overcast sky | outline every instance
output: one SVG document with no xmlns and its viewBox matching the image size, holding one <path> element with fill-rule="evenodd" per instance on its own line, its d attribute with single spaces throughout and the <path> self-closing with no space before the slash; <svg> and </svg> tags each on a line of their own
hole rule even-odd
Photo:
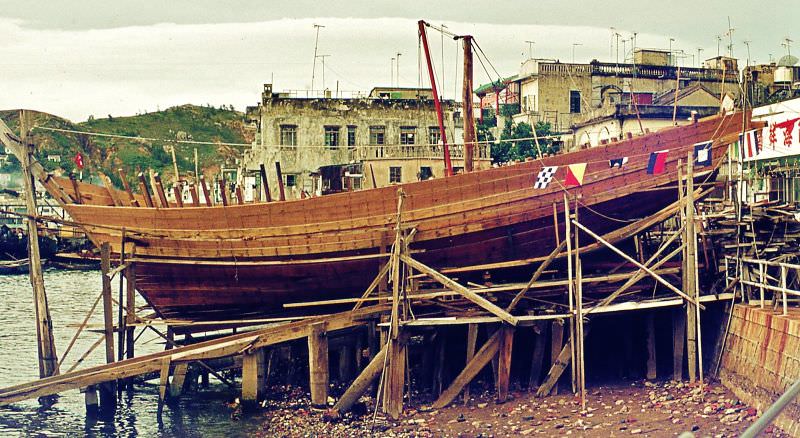
<svg viewBox="0 0 800 438">
<path fill-rule="evenodd" d="M 631 48 L 630 42 L 622 43 L 636 32 L 637 47 L 668 48 L 685 51 L 684 65 L 693 67 L 700 47 L 702 59 L 716 56 L 721 35 L 720 52 L 727 54 L 729 16 L 733 33 L 733 54 L 744 62 L 748 55 L 744 41 L 750 41 L 750 62 L 765 62 L 788 53 L 783 38 L 797 39 L 791 53 L 800 54 L 797 20 L 800 15 L 800 1 L 709 0 L 637 1 L 624 0 L 580 1 L 559 0 L 470 2 L 481 6 L 466 6 L 466 1 L 419 1 L 335 0 L 270 2 L 260 1 L 160 0 L 118 1 L 114 0 L 38 1 L 0 0 L 0 109 L 31 108 L 82 121 L 89 116 L 128 115 L 186 103 L 234 106 L 240 110 L 259 101 L 262 84 L 273 81 L 277 90 L 310 89 L 314 56 L 315 24 L 324 25 L 319 35 L 319 55 L 331 55 L 325 59 L 325 88 L 358 91 L 391 84 L 392 58 L 401 53 L 399 65 L 400 86 L 419 85 L 417 19 L 445 25 L 456 34 L 472 34 L 492 65 L 475 64 L 475 83 L 484 83 L 497 77 L 492 66 L 503 76 L 515 74 L 528 55 L 530 40 L 534 56 L 572 61 L 583 62 L 616 60 L 615 32 L 620 34 L 619 53 Z M 452 98 L 459 86 L 454 69 L 459 49 L 454 41 L 442 38 L 438 32 L 428 30 L 434 62 L 447 98 Z M 315 88 L 322 88 L 322 64 L 317 60 Z"/>
</svg>

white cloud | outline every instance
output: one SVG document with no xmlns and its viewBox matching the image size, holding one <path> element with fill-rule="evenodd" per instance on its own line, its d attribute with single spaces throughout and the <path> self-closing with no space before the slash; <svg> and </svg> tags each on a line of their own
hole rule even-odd
<svg viewBox="0 0 800 438">
<path fill-rule="evenodd" d="M 163 24 L 95 30 L 54 30 L 25 28 L 19 20 L 0 19 L 0 108 L 31 108 L 64 116 L 77 121 L 84 120 L 89 116 L 122 115 L 187 103 L 222 105 L 234 104 L 239 110 L 259 102 L 261 85 L 270 81 L 273 74 L 276 90 L 310 88 L 314 42 L 314 22 L 326 25 L 320 32 L 319 54 L 332 55 L 326 59 L 325 85 L 334 90 L 337 79 L 341 90 L 369 91 L 370 87 L 390 84 L 391 58 L 400 51 L 401 86 L 416 86 L 419 81 L 417 27 L 415 20 L 400 18 L 307 18 L 236 24 Z M 514 74 L 527 55 L 526 39 L 536 41 L 535 56 L 571 61 L 574 42 L 581 43 L 575 50 L 576 61 L 586 62 L 594 58 L 609 61 L 610 32 L 607 28 L 531 25 L 508 25 L 447 22 L 448 28 L 457 33 L 473 35 L 502 76 Z M 454 81 L 454 65 L 460 50 L 453 41 L 444 38 L 445 96 L 451 99 L 460 84 Z M 669 38 L 662 35 L 639 34 L 637 45 L 643 47 L 666 47 Z M 441 35 L 429 29 L 431 49 L 437 69 L 441 69 Z M 489 81 L 480 63 L 475 61 L 475 84 Z M 318 63 L 316 86 L 321 89 L 322 67 Z M 422 70 L 423 84 L 427 86 L 427 73 Z M 696 47 L 688 41 L 686 47 Z"/>
</svg>

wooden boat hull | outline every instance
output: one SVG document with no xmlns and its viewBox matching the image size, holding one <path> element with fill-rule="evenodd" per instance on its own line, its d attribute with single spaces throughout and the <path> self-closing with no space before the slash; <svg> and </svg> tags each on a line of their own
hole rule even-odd
<svg viewBox="0 0 800 438">
<path fill-rule="evenodd" d="M 128 193 L 51 177 L 45 187 L 64 203 L 72 218 L 81 224 L 94 244 L 110 243 L 113 252 L 136 260 L 136 287 L 161 317 L 203 320 L 219 320 L 285 313 L 285 303 L 359 296 L 374 278 L 394 238 L 399 188 L 404 192 L 402 219 L 404 226 L 417 229 L 411 248 L 419 260 L 436 268 L 508 261 L 547 255 L 556 245 L 556 230 L 563 237 L 563 204 L 565 196 L 578 203 L 580 220 L 600 235 L 619 229 L 634 220 L 648 217 L 676 200 L 677 165 L 700 142 L 713 140 L 712 166 L 697 169 L 709 175 L 723 162 L 728 146 L 742 130 L 742 114 L 707 119 L 688 126 L 672 128 L 625 141 L 519 164 L 440 179 L 294 201 L 210 207 L 146 208 L 127 206 Z M 567 165 L 588 163 L 582 186 L 564 187 Z M 647 165 L 651 153 L 668 149 L 664 173 L 648 174 Z M 558 166 L 554 179 L 545 189 L 533 188 L 542 166 Z M 626 157 L 630 160 L 621 168 L 611 168 L 609 160 Z M 144 205 L 142 195 L 133 196 Z M 315 313 L 333 311 L 327 307 Z"/>
</svg>

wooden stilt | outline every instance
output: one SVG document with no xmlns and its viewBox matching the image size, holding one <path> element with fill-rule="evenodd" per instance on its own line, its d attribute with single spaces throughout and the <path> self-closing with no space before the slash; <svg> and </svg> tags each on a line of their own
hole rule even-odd
<svg viewBox="0 0 800 438">
<path fill-rule="evenodd" d="M 385 376 L 384 385 L 383 408 L 385 413 L 394 419 L 399 418 L 402 413 L 406 373 L 406 343 L 403 335 L 389 340 L 388 355 L 388 362 Z"/>
<path fill-rule="evenodd" d="M 567 258 L 568 298 L 569 312 L 571 316 L 569 323 L 569 335 L 571 350 L 570 362 L 571 370 L 571 379 L 573 394 L 577 388 L 576 357 L 576 351 L 575 334 L 576 330 L 575 317 L 574 286 L 575 286 L 573 274 L 574 270 L 573 265 L 574 257 L 572 245 L 573 236 L 572 235 L 572 216 L 570 212 L 569 200 L 565 192 L 562 200 L 564 200 L 565 232 L 565 238 L 567 249 Z M 557 383 L 556 388 L 552 394 L 557 394 Z"/>
<path fill-rule="evenodd" d="M 685 278 L 684 291 L 694 301 L 696 294 L 696 288 L 695 265 L 696 255 L 694 223 L 693 180 L 693 158 L 690 151 L 687 158 L 686 193 L 686 201 L 684 205 L 684 215 L 686 223 L 685 230 L 686 256 L 683 264 Z M 687 302 L 687 356 L 689 381 L 693 383 L 697 377 L 697 316 L 694 303 Z"/>
<path fill-rule="evenodd" d="M 503 403 L 508 400 L 508 395 L 510 379 L 511 360 L 513 344 L 514 327 L 503 325 L 500 329 L 500 344 L 498 348 L 497 396 L 497 403 Z"/>
<path fill-rule="evenodd" d="M 452 402 L 461 391 L 489 362 L 497 354 L 500 344 L 501 332 L 499 329 L 491 336 L 444 392 L 438 398 L 432 406 L 436 409 L 440 409 Z"/>
<path fill-rule="evenodd" d="M 645 317 L 645 323 L 647 351 L 646 374 L 646 378 L 649 380 L 655 380 L 657 376 L 656 361 L 655 329 L 654 315 L 651 311 Z"/>
<path fill-rule="evenodd" d="M 105 350 L 106 354 L 106 363 L 112 363 L 115 361 L 114 348 L 114 330 L 111 283 L 111 279 L 109 275 L 110 269 L 110 246 L 108 242 L 101 244 L 101 260 L 102 282 L 103 309 L 104 321 Z"/>
<path fill-rule="evenodd" d="M 251 410 L 257 406 L 259 401 L 265 396 L 265 350 L 261 348 L 251 352 L 243 354 L 242 371 L 242 407 L 246 410 Z"/>
<path fill-rule="evenodd" d="M 169 393 L 170 398 L 176 398 L 180 396 L 185 384 L 189 364 L 185 362 L 176 365 L 173 372 L 173 376 L 172 380 L 170 384 Z"/>
<path fill-rule="evenodd" d="M 160 422 L 162 414 L 165 401 L 168 394 L 169 378 L 170 373 L 171 369 L 171 360 L 168 356 L 162 360 L 161 365 L 159 385 L 159 398 L 157 410 L 157 416 Z"/>
<path fill-rule="evenodd" d="M 533 325 L 534 345 L 531 360 L 531 365 L 528 384 L 528 390 L 532 391 L 538 388 L 544 357 L 546 342 L 545 343 L 546 324 L 543 322 L 538 322 Z"/>
<path fill-rule="evenodd" d="M 474 356 L 476 347 L 478 330 L 478 324 L 468 324 L 467 333 L 466 360 L 467 365 L 471 361 Z M 463 396 L 464 404 L 468 403 L 470 395 L 470 384 L 468 383 L 464 385 Z"/>
<path fill-rule="evenodd" d="M 319 407 L 325 406 L 327 402 L 329 378 L 328 351 L 328 339 L 324 322 L 320 322 L 312 325 L 308 339 L 310 383 L 311 397 L 312 405 Z"/>
<path fill-rule="evenodd" d="M 38 225 L 34 219 L 27 219 L 28 247 L 30 261 L 29 278 L 33 289 L 37 336 L 38 365 L 40 378 L 43 378 L 59 374 L 58 358 L 52 331 L 52 322 L 44 283 L 40 257 Z M 20 136 L 24 150 L 22 163 L 26 206 L 27 213 L 31 216 L 38 216 L 35 187 L 31 166 L 32 147 L 28 142 L 29 117 L 27 112 L 23 111 L 20 115 Z"/>
<path fill-rule="evenodd" d="M 432 392 L 438 397 L 443 389 L 444 384 L 443 379 L 444 379 L 445 357 L 445 347 L 446 341 L 444 338 L 445 329 L 439 328 L 436 334 L 436 338 L 434 348 L 435 349 L 433 361 Z"/>
<path fill-rule="evenodd" d="M 86 412 L 88 416 L 96 416 L 99 406 L 99 400 L 96 387 L 95 385 L 91 385 L 82 390 L 85 395 L 85 400 Z"/>
<path fill-rule="evenodd" d="M 673 341 L 673 380 L 677 381 L 681 381 L 683 377 L 682 373 L 683 369 L 683 359 L 686 336 L 686 311 L 682 308 L 678 308 L 673 312 L 672 319 Z"/>
<path fill-rule="evenodd" d="M 585 358 L 585 349 L 584 345 L 585 337 L 584 329 L 583 298 L 582 261 L 580 255 L 580 249 L 579 232 L 575 232 L 574 236 L 575 242 L 574 253 L 575 251 L 575 277 L 576 333 L 575 344 L 577 345 L 576 350 L 576 355 L 578 362 L 576 366 L 578 372 L 577 378 L 582 410 L 586 409 Z M 576 198 L 574 212 L 574 217 L 577 222 L 578 219 L 578 203 Z"/>
<path fill-rule="evenodd" d="M 565 322 L 562 320 L 554 320 L 551 325 L 551 367 L 555 367 L 557 365 L 559 356 L 562 350 L 564 339 L 563 335 Z M 558 395 L 558 390 L 557 379 L 552 388 L 552 395 Z M 570 358 L 572 353 L 570 349 Z"/>
<path fill-rule="evenodd" d="M 367 366 L 348 388 L 334 406 L 333 410 L 339 413 L 347 412 L 377 379 L 380 375 L 383 369 L 386 353 L 386 348 L 383 348 L 375 355 Z"/>
<path fill-rule="evenodd" d="M 353 363 L 355 358 L 353 345 L 349 344 L 355 340 L 351 337 L 345 338 L 345 344 L 340 349 L 338 359 L 338 374 L 339 380 L 343 382 L 348 381 L 351 379 L 353 372 Z"/>
</svg>

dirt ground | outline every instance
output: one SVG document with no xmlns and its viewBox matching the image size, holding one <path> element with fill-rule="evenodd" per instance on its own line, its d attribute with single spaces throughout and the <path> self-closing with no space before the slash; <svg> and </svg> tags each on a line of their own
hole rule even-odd
<svg viewBox="0 0 800 438">
<path fill-rule="evenodd" d="M 565 436 L 607 437 L 637 435 L 652 437 L 676 436 L 690 431 L 697 437 L 736 437 L 757 418 L 756 410 L 741 403 L 730 391 L 718 384 L 705 385 L 701 394 L 698 388 L 681 383 L 638 381 L 630 384 L 593 387 L 588 391 L 586 411 L 581 411 L 580 400 L 571 394 L 537 398 L 526 391 L 511 392 L 511 400 L 501 404 L 495 403 L 493 391 L 486 391 L 471 398 L 468 404 L 459 403 L 436 411 L 424 405 L 407 408 L 402 419 L 388 422 L 379 416 L 373 426 L 372 416 L 375 401 L 362 398 L 365 402 L 356 405 L 354 411 L 335 421 L 328 420 L 324 410 L 310 409 L 307 396 L 301 388 L 294 388 L 284 400 L 271 400 L 259 415 L 263 415 L 263 436 L 308 437 L 372 436 L 381 437 L 497 437 L 520 436 Z M 769 428 L 766 436 L 786 436 L 777 429 Z"/>
</svg>

